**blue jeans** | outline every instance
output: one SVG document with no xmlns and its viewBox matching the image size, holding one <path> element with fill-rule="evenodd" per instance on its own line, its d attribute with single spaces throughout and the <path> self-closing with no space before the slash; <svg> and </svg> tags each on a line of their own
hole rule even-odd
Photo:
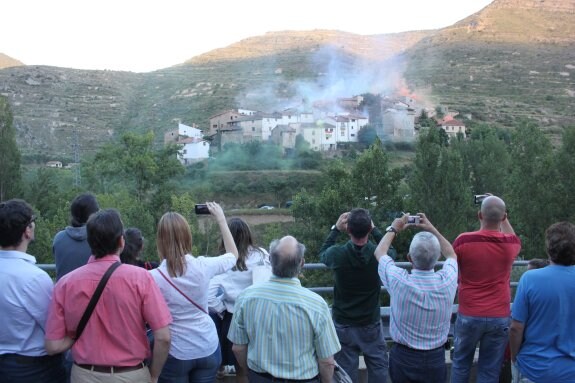
<svg viewBox="0 0 575 383">
<path fill-rule="evenodd" d="M 399 344 L 395 344 L 391 349 L 390 354 L 389 371 L 392 382 L 397 383 L 443 383 L 446 381 L 447 371 L 445 360 L 445 349 L 443 346 L 432 350 L 426 351 L 415 350 Z"/>
<path fill-rule="evenodd" d="M 480 343 L 479 350 L 479 356 L 477 370 L 477 383 L 498 382 L 506 346 L 508 342 L 508 337 L 510 321 L 509 317 L 494 318 L 486 317 L 474 317 L 458 314 L 455 325 L 453 362 L 451 374 L 451 383 L 468 383 L 470 372 L 477 344 Z"/>
<path fill-rule="evenodd" d="M 29 357 L 12 354 L 4 354 L 0 356 L 0 383 L 12 383 L 16 382 L 21 383 L 66 383 L 66 374 L 63 362 L 62 354 L 51 356 L 33 357 Z"/>
<path fill-rule="evenodd" d="M 387 378 L 388 364 L 388 354 L 381 321 L 376 322 L 376 323 L 364 326 L 354 326 L 335 323 L 336 330 L 341 346 L 341 350 L 334 356 L 337 362 L 348 374 L 354 383 L 359 382 L 358 372 L 359 362 L 359 355 L 362 351 L 368 372 L 368 383 L 385 383 Z"/>
<path fill-rule="evenodd" d="M 190 360 L 179 360 L 169 355 L 160 375 L 158 383 L 214 383 L 217 371 L 221 363 L 221 354 L 219 345 L 217 349 L 212 355 L 206 357 Z"/>
</svg>

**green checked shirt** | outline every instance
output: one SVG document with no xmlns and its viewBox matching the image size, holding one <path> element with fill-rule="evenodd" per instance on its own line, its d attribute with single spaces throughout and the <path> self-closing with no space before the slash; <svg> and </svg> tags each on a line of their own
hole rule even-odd
<svg viewBox="0 0 575 383">
<path fill-rule="evenodd" d="M 311 379 L 319 374 L 318 359 L 329 358 L 341 349 L 327 304 L 320 296 L 303 287 L 297 278 L 280 278 L 273 276 L 269 281 L 247 288 L 237 299 L 231 326 L 227 338 L 236 345 L 248 345 L 248 366 L 251 370 L 262 373 L 268 373 L 277 378 L 300 380 Z"/>
</svg>

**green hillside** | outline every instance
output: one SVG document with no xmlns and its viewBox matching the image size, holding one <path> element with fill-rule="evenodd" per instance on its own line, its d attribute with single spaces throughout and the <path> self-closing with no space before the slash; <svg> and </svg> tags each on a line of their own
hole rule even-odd
<svg viewBox="0 0 575 383">
<path fill-rule="evenodd" d="M 567 125 L 575 124 L 574 102 L 575 92 L 575 0 L 495 0 L 490 6 L 451 26 L 437 31 L 420 31 L 386 35 L 361 36 L 337 31 L 282 31 L 253 37 L 191 59 L 184 64 L 149 73 L 80 70 L 42 66 L 19 66 L 0 69 L 0 94 L 6 96 L 13 110 L 18 142 L 25 157 L 39 159 L 71 159 L 76 135 L 83 157 L 125 131 L 155 131 L 159 143 L 164 132 L 175 127 L 178 121 L 207 128 L 209 116 L 229 108 L 239 107 L 271 112 L 295 106 L 307 108 L 315 101 L 346 97 L 368 92 L 387 94 L 412 94 L 433 105 L 441 103 L 471 115 L 473 119 L 511 127 L 522 118 L 536 119 L 541 127 L 554 135 Z"/>
</svg>

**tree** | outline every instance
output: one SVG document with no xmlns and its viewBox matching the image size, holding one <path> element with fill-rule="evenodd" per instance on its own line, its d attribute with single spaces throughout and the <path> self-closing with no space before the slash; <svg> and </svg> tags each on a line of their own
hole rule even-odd
<svg viewBox="0 0 575 383">
<path fill-rule="evenodd" d="M 178 147 L 174 145 L 169 145 L 157 150 L 153 147 L 154 137 L 153 132 L 142 135 L 131 133 L 124 134 L 119 143 L 105 146 L 97 153 L 93 161 L 87 165 L 87 178 L 92 189 L 108 192 L 121 188 L 125 188 L 134 193 L 137 200 L 141 202 L 149 202 L 162 195 L 163 202 L 169 203 L 169 198 L 166 194 L 172 190 L 171 179 L 178 175 L 183 174 L 184 169 L 177 158 Z"/>
<path fill-rule="evenodd" d="M 464 170 L 463 161 L 459 152 L 445 146 L 439 129 L 427 129 L 420 134 L 416 146 L 416 157 L 413 171 L 408 180 L 410 195 L 408 201 L 410 213 L 424 212 L 438 229 L 449 239 L 454 239 L 460 233 L 467 230 L 472 216 L 470 200 L 471 192 L 467 175 Z"/>
<path fill-rule="evenodd" d="M 16 142 L 15 133 L 13 126 L 13 116 L 6 98 L 0 95 L 0 187 L 0 201 L 4 201 L 18 196 L 20 192 L 21 180 L 21 156 Z"/>
<path fill-rule="evenodd" d="M 558 193 L 562 197 L 557 201 L 559 202 L 557 220 L 568 220 L 573 222 L 575 219 L 575 212 L 572 210 L 575 205 L 575 195 L 572 190 L 575 190 L 575 179 L 572 174 L 575 174 L 575 156 L 573 156 L 573 149 L 575 146 L 575 126 L 570 126 L 565 129 L 562 136 L 562 142 L 554 161 L 554 168 L 560 184 L 560 189 Z"/>
<path fill-rule="evenodd" d="M 558 204 L 560 189 L 557 181 L 559 177 L 553 166 L 553 156 L 550 142 L 538 126 L 531 122 L 523 122 L 513 134 L 511 145 L 511 162 L 508 187 L 509 197 L 506 201 L 510 212 L 509 216 L 515 230 L 522 239 L 522 252 L 525 258 L 541 257 L 544 253 L 544 233 L 546 228 L 556 220 L 558 209 Z"/>
<path fill-rule="evenodd" d="M 376 129 L 371 125 L 368 124 L 361 128 L 358 133 L 358 141 L 366 147 L 368 147 L 374 143 L 376 141 L 377 137 Z"/>
<path fill-rule="evenodd" d="M 503 139 L 499 138 L 497 131 L 489 126 L 479 126 L 473 130 L 468 140 L 464 141 L 455 141 L 452 145 L 455 150 L 459 151 L 464 162 L 464 167 L 469 176 L 472 192 L 474 194 L 483 194 L 487 192 L 504 197 L 505 191 L 505 186 L 509 171 L 510 162 L 509 147 Z"/>
</svg>

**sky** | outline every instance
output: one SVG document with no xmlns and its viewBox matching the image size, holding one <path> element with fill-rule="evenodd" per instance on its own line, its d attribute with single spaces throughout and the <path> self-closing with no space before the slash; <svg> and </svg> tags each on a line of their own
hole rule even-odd
<svg viewBox="0 0 575 383">
<path fill-rule="evenodd" d="M 291 0 L 283 2 L 268 0 L 10 0 L 2 2 L 0 27 L 0 52 L 29 65 L 47 65 L 80 69 L 121 70 L 137 72 L 147 72 L 179 64 L 193 57 L 211 50 L 224 47 L 245 38 L 264 34 L 272 31 L 330 29 L 366 35 L 441 28 L 448 26 L 480 10 L 494 0 L 372 0 L 365 2 L 334 0 Z"/>
</svg>

